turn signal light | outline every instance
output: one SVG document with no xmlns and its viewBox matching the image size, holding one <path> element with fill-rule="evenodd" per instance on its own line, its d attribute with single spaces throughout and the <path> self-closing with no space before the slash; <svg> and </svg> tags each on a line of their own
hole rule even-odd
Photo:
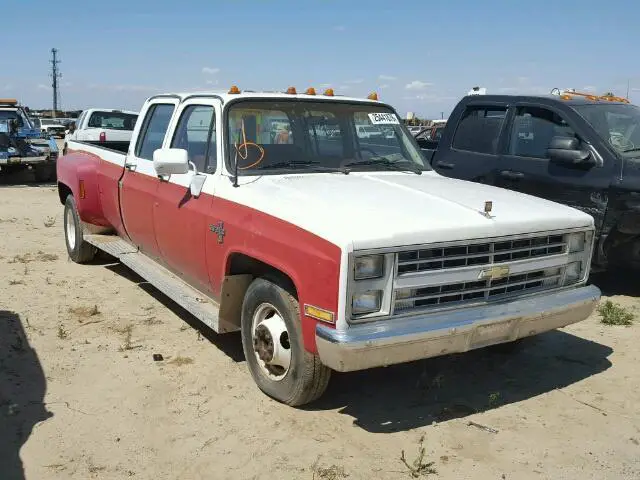
<svg viewBox="0 0 640 480">
<path fill-rule="evenodd" d="M 372 92 L 372 93 L 368 95 L 367 99 L 376 101 L 378 100 L 378 96 L 376 92 Z"/>
<path fill-rule="evenodd" d="M 236 85 L 232 85 L 228 92 L 230 94 L 239 94 L 241 93 L 239 89 Z"/>
<path fill-rule="evenodd" d="M 325 90 L 324 95 L 327 96 L 334 96 L 334 92 L 333 89 L 329 88 Z"/>
<path fill-rule="evenodd" d="M 295 87 L 292 86 L 288 88 L 286 92 L 288 94 L 295 94 L 297 93 Z"/>
<path fill-rule="evenodd" d="M 316 95 L 316 92 L 314 88 L 313 87 L 309 87 L 305 92 L 305 94 L 310 95 Z"/>
</svg>

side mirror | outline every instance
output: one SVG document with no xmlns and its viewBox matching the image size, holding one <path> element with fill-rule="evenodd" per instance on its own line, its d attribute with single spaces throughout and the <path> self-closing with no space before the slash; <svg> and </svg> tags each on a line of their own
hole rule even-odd
<svg viewBox="0 0 640 480">
<path fill-rule="evenodd" d="M 559 137 L 553 137 L 547 150 L 547 154 L 552 161 L 563 164 L 575 165 L 589 163 L 593 163 L 593 159 L 589 150 L 581 149 L 579 140 L 574 137 Z"/>
<path fill-rule="evenodd" d="M 189 166 L 188 153 L 185 149 L 168 148 L 164 149 L 158 149 L 153 152 L 153 165 L 158 176 L 162 176 L 176 174 L 186 174 L 189 170 Z"/>
<path fill-rule="evenodd" d="M 73 134 L 76 129 L 76 125 L 75 122 L 71 122 L 68 127 L 69 132 Z"/>
</svg>

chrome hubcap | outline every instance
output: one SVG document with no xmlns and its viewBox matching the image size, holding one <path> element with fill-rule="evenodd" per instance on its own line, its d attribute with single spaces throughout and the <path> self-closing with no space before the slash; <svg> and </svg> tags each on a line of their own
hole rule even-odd
<svg viewBox="0 0 640 480">
<path fill-rule="evenodd" d="M 70 250 L 74 250 L 76 243 L 76 235 L 75 222 L 75 218 L 71 209 L 68 209 L 66 215 L 66 234 L 68 245 Z"/>
<path fill-rule="evenodd" d="M 277 381 L 283 379 L 286 375 L 289 369 L 291 361 L 291 349 L 288 331 L 284 319 L 274 306 L 265 303 L 260 305 L 256 310 L 253 317 L 252 326 L 252 336 L 254 353 L 259 364 L 264 374 L 271 379 Z"/>
</svg>

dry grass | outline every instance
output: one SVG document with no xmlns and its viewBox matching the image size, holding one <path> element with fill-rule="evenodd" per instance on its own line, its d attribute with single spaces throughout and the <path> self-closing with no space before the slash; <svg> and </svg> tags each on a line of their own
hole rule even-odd
<svg viewBox="0 0 640 480">
<path fill-rule="evenodd" d="M 635 318 L 634 314 L 620 305 L 613 303 L 611 300 L 607 300 L 598 306 L 598 312 L 601 317 L 601 323 L 608 325 L 618 325 L 627 326 L 632 325 Z"/>
<path fill-rule="evenodd" d="M 58 260 L 59 256 L 55 254 L 45 253 L 39 250 L 35 255 L 30 252 L 22 255 L 16 255 L 7 263 L 21 263 L 25 264 L 33 262 L 50 262 Z"/>
<path fill-rule="evenodd" d="M 68 332 L 65 328 L 63 324 L 59 324 L 58 327 L 57 333 L 57 337 L 60 339 L 67 339 L 68 337 Z"/>
<path fill-rule="evenodd" d="M 426 476 L 432 474 L 437 474 L 436 470 L 433 466 L 434 462 L 424 462 L 425 453 L 425 449 L 423 445 L 424 440 L 424 436 L 422 436 L 419 441 L 418 455 L 411 464 L 406 459 L 404 450 L 402 450 L 400 460 L 408 470 L 410 475 L 414 478 L 417 478 L 421 476 Z"/>
<path fill-rule="evenodd" d="M 178 366 L 182 366 L 189 365 L 194 363 L 194 361 L 192 358 L 188 357 L 177 356 L 172 360 L 168 363 Z"/>
<path fill-rule="evenodd" d="M 318 465 L 320 457 L 314 462 L 311 468 L 313 473 L 313 480 L 337 480 L 347 478 L 348 474 L 345 472 L 344 467 L 336 465 L 335 464 L 328 467 L 323 467 Z"/>
<path fill-rule="evenodd" d="M 75 316 L 80 323 L 82 323 L 87 319 L 91 317 L 99 315 L 101 313 L 98 308 L 96 304 L 92 306 L 84 306 L 72 307 L 68 309 L 69 313 Z"/>
<path fill-rule="evenodd" d="M 9 283 L 10 286 L 19 285 L 23 285 L 26 283 L 22 280 L 21 279 L 17 280 L 10 280 Z"/>
</svg>

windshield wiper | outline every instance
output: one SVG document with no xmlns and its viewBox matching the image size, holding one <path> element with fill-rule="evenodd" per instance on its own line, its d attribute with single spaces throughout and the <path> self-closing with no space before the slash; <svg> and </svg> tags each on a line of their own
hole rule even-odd
<svg viewBox="0 0 640 480">
<path fill-rule="evenodd" d="M 636 151 L 640 151 L 640 147 L 634 147 L 636 148 L 626 149 L 628 150 L 623 150 L 622 153 L 627 153 Z"/>
<path fill-rule="evenodd" d="M 378 165 L 390 168 L 394 170 L 403 171 L 409 171 L 421 175 L 423 170 L 412 162 L 408 160 L 396 161 L 392 161 L 385 157 L 373 157 L 367 160 L 355 160 L 344 164 L 344 167 L 359 165 Z"/>
<path fill-rule="evenodd" d="M 329 167 L 321 165 L 320 162 L 310 161 L 292 161 L 288 162 L 282 162 L 274 163 L 269 165 L 264 169 L 276 169 L 280 168 L 289 169 L 309 169 L 310 171 L 323 173 L 324 172 L 335 172 L 347 174 L 349 173 L 349 169 L 344 168 L 340 167 Z"/>
</svg>

